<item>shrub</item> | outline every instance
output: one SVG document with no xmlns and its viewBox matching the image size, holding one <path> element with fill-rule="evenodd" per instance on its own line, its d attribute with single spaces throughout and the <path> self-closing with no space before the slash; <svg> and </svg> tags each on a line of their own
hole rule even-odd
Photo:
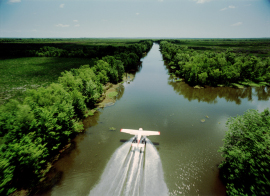
<svg viewBox="0 0 270 196">
<path fill-rule="evenodd" d="M 226 134 L 223 147 L 218 151 L 223 153 L 222 155 L 225 159 L 220 165 L 222 177 L 225 181 L 228 195 L 270 195 L 270 153 L 269 149 L 270 143 L 270 114 L 268 108 L 261 113 L 255 110 L 249 110 L 242 116 L 231 118 L 226 122 L 229 129 Z"/>
</svg>

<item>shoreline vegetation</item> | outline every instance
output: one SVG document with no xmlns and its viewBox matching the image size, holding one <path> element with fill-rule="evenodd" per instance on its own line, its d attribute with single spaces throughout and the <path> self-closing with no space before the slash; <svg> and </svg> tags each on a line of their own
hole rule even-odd
<svg viewBox="0 0 270 196">
<path fill-rule="evenodd" d="M 137 69 L 139 60 L 145 53 L 149 51 L 153 43 L 149 40 L 144 40 L 123 47 L 115 47 L 113 51 L 107 52 L 112 54 L 94 58 L 91 65 L 83 65 L 79 68 L 68 71 L 62 72 L 57 82 L 52 83 L 44 87 L 40 87 L 26 90 L 23 100 L 10 99 L 0 107 L 0 135 L 1 139 L 0 154 L 0 194 L 4 195 L 15 194 L 30 194 L 31 190 L 36 191 L 35 188 L 41 181 L 48 183 L 45 179 L 52 166 L 52 162 L 58 159 L 59 155 L 76 135 L 84 130 L 81 120 L 93 114 L 93 110 L 102 99 L 106 97 L 112 100 L 116 95 L 116 91 L 111 90 L 117 86 L 108 84 L 116 84 L 122 81 L 125 70 Z"/>
<path fill-rule="evenodd" d="M 184 45 L 178 44 L 177 40 L 175 41 L 165 40 L 167 41 L 160 41 L 160 47 L 163 58 L 165 60 L 171 74 L 177 81 L 184 81 L 195 88 L 201 88 L 206 85 L 211 86 L 221 87 L 225 86 L 237 88 L 243 88 L 246 86 L 260 87 L 261 86 L 269 86 L 270 80 L 270 59 L 269 55 L 265 57 L 261 57 L 250 54 L 246 55 L 242 53 L 238 54 L 233 49 L 229 48 L 225 51 L 208 51 L 210 50 L 202 51 L 194 50 L 193 47 Z M 264 50 L 264 53 L 269 53 L 269 47 Z"/>
<path fill-rule="evenodd" d="M 248 110 L 242 115 L 229 118 L 226 123 L 228 130 L 225 135 L 224 144 L 217 152 L 221 152 L 224 159 L 219 166 L 220 170 L 220 176 L 226 185 L 226 191 L 228 195 L 270 195 L 270 171 L 269 167 L 270 161 L 270 155 L 269 151 L 270 143 L 270 112 L 268 108 L 260 113 L 256 110 Z"/>
</svg>

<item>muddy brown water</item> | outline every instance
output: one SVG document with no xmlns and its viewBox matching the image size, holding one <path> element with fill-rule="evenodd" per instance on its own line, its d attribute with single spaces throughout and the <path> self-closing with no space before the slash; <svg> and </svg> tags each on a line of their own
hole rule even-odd
<svg viewBox="0 0 270 196">
<path fill-rule="evenodd" d="M 218 177 L 219 171 L 217 166 L 222 160 L 221 154 L 216 151 L 223 145 L 222 140 L 227 129 L 225 123 L 230 116 L 242 115 L 248 109 L 257 109 L 261 111 L 270 106 L 269 98 L 270 92 L 268 87 L 236 89 L 227 87 L 221 88 L 210 87 L 202 89 L 195 89 L 182 82 L 176 82 L 169 75 L 159 50 L 159 45 L 154 44 L 150 52 L 142 59 L 142 68 L 136 73 L 133 81 L 124 83 L 114 105 L 101 109 L 92 116 L 84 121 L 89 126 L 84 133 L 75 138 L 76 148 L 69 154 L 60 159 L 55 165 L 56 169 L 63 172 L 61 181 L 45 194 L 49 196 L 70 195 L 88 195 L 99 187 L 101 191 L 98 195 L 107 195 L 106 190 L 113 189 L 109 184 L 117 183 L 111 175 L 122 167 L 120 161 L 128 157 L 127 150 L 123 141 L 128 140 L 133 136 L 118 131 L 122 128 L 153 130 L 160 131 L 161 135 L 148 137 L 151 141 L 160 144 L 149 148 L 152 153 L 144 155 L 148 165 L 152 177 L 146 178 L 146 182 L 140 182 L 146 184 L 150 182 L 159 183 L 162 190 L 159 194 L 164 194 L 165 189 L 168 189 L 168 195 L 225 195 L 225 188 Z M 144 193 L 148 196 L 155 192 L 153 187 L 149 185 Z M 129 183 L 130 191 L 133 185 Z M 115 131 L 109 129 L 114 126 Z M 122 176 L 126 174 L 120 172 Z M 161 165 L 156 166 L 157 162 Z M 134 169 L 138 170 L 139 166 Z"/>
</svg>

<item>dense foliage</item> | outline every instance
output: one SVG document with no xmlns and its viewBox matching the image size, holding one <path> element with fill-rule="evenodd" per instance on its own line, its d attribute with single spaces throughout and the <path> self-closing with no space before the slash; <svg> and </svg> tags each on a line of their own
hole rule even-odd
<svg viewBox="0 0 270 196">
<path fill-rule="evenodd" d="M 24 42 L 8 42 L 8 40 L 0 40 L 0 51 L 1 49 L 0 57 L 8 58 L 21 57 L 67 57 L 94 58 L 101 58 L 107 55 L 117 56 L 123 60 L 124 66 L 125 66 L 131 63 L 128 61 L 133 61 L 137 60 L 136 64 L 141 57 L 142 57 L 143 53 L 148 51 L 152 45 L 152 40 L 142 40 L 135 43 L 120 45 L 100 43 L 99 44 L 80 42 L 82 43 L 70 42 L 66 43 L 62 42 L 50 41 L 53 43 L 41 42 L 35 42 L 35 40 L 28 42 L 27 38 Z M 135 60 L 134 58 L 133 60 L 134 54 L 138 56 Z M 129 58 L 122 58 L 127 57 Z"/>
<path fill-rule="evenodd" d="M 132 60 L 122 59 L 127 62 L 122 62 L 121 56 L 125 56 L 121 53 L 114 56 L 105 56 L 101 59 L 95 59 L 94 66 L 84 65 L 77 69 L 73 69 L 63 72 L 57 83 L 51 83 L 47 88 L 41 87 L 36 90 L 27 90 L 25 99 L 21 102 L 15 100 L 11 100 L 0 107 L 0 135 L 3 144 L 0 147 L 0 194 L 5 195 L 9 194 L 20 188 L 28 188 L 35 185 L 40 178 L 44 177 L 47 163 L 62 149 L 73 136 L 83 130 L 83 126 L 78 119 L 83 117 L 86 113 L 90 114 L 89 108 L 92 108 L 98 101 L 103 92 L 103 85 L 109 82 L 114 83 L 121 82 L 125 67 L 132 68 L 135 62 Z M 126 56 L 134 57 L 138 65 L 139 57 L 135 54 L 146 52 L 152 45 L 151 41 L 146 41 L 131 47 L 133 52 Z"/>
<path fill-rule="evenodd" d="M 270 195 L 270 123 L 270 115 L 269 108 L 260 113 L 256 110 L 250 110 L 244 113 L 244 115 L 231 118 L 226 122 L 229 129 L 226 134 L 224 141 L 224 146 L 220 148 L 220 152 L 222 152 L 225 159 L 220 165 L 222 176 L 225 181 L 228 195 Z"/>
<path fill-rule="evenodd" d="M 201 85 L 207 85 L 216 86 L 221 84 L 230 85 L 233 83 L 240 83 L 244 85 L 248 85 L 251 81 L 257 83 L 264 85 L 268 85 L 270 81 L 270 58 L 263 59 L 255 56 L 237 56 L 232 50 L 228 49 L 224 52 L 219 53 L 206 51 L 202 52 L 198 52 L 193 49 L 190 49 L 186 46 L 177 45 L 166 41 L 161 41 L 160 44 L 161 51 L 163 55 L 164 60 L 167 61 L 168 65 L 173 73 L 177 76 L 185 79 L 186 82 L 192 85 L 200 84 Z"/>
</svg>

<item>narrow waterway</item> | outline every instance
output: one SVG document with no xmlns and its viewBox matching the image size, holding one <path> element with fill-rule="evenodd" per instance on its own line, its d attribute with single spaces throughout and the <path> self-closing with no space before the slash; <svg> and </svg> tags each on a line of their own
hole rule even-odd
<svg viewBox="0 0 270 196">
<path fill-rule="evenodd" d="M 134 154 L 135 159 L 138 163 L 135 167 L 139 174 L 142 161 L 149 170 L 149 180 L 143 180 L 139 182 L 137 176 L 134 182 L 141 183 L 145 186 L 144 193 L 148 195 L 165 192 L 155 192 L 149 181 L 157 182 L 162 180 L 162 190 L 168 189 L 168 195 L 225 195 L 225 188 L 218 176 L 218 164 L 222 161 L 222 157 L 217 151 L 223 144 L 222 140 L 227 129 L 225 123 L 230 116 L 242 115 L 248 109 L 257 109 L 261 111 L 270 106 L 269 99 L 270 89 L 265 87 L 261 88 L 247 88 L 243 89 L 223 88 L 215 88 L 195 89 L 182 82 L 175 82 L 169 75 L 159 50 L 159 45 L 154 44 L 147 56 L 142 59 L 142 68 L 136 73 L 133 81 L 124 84 L 119 90 L 118 99 L 114 105 L 100 110 L 92 117 L 86 119 L 85 123 L 89 126 L 84 133 L 75 138 L 76 148 L 58 161 L 55 166 L 57 170 L 63 172 L 61 181 L 45 194 L 54 196 L 65 195 L 88 195 L 96 191 L 109 189 L 115 192 L 114 188 L 120 186 L 117 182 L 121 182 L 122 177 L 117 180 L 110 174 L 125 173 L 123 165 L 129 164 L 127 158 L 133 156 L 129 150 L 128 143 L 123 143 L 122 140 L 128 140 L 133 136 L 119 132 L 121 128 L 153 130 L 160 131 L 161 135 L 148 137 L 154 143 L 159 143 L 159 145 L 151 146 L 145 153 L 145 158 L 136 158 L 136 156 L 143 156 Z M 127 179 L 126 183 L 130 186 L 129 190 L 136 195 L 142 193 L 137 191 L 132 186 Z M 108 186 L 110 181 L 116 185 Z M 109 129 L 114 126 L 115 131 Z M 117 193 L 123 193 L 126 189 Z M 146 191 L 148 186 L 150 192 Z M 151 170 L 151 163 L 154 169 Z"/>
</svg>

